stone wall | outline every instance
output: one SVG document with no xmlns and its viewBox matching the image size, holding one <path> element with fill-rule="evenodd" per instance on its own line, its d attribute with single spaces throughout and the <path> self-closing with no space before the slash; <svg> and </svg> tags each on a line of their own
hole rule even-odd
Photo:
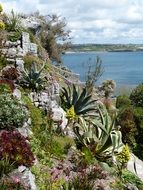
<svg viewBox="0 0 143 190">
<path fill-rule="evenodd" d="M 37 44 L 32 43 L 30 42 L 30 38 L 29 33 L 25 32 L 22 32 L 21 40 L 17 40 L 16 42 L 8 41 L 6 41 L 6 42 L 3 49 L 2 48 L 1 52 L 6 58 L 9 62 L 11 64 L 15 64 L 21 72 L 24 68 L 24 63 L 23 58 L 27 53 L 34 54 L 32 55 L 37 56 Z"/>
</svg>

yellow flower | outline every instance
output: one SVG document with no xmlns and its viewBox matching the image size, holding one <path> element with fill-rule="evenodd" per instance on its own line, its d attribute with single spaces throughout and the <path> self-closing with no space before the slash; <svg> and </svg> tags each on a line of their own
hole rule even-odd
<svg viewBox="0 0 143 190">
<path fill-rule="evenodd" d="M 74 119 L 76 116 L 75 109 L 74 111 L 74 106 L 72 105 L 67 111 L 66 113 L 67 117 L 67 118 L 72 119 Z"/>
<path fill-rule="evenodd" d="M 123 148 L 119 155 L 117 155 L 117 161 L 121 163 L 122 164 L 127 164 L 130 159 L 130 153 L 128 145 L 126 144 Z"/>
<path fill-rule="evenodd" d="M 5 29 L 5 25 L 3 21 L 0 21 L 0 30 L 4 30 Z"/>
</svg>

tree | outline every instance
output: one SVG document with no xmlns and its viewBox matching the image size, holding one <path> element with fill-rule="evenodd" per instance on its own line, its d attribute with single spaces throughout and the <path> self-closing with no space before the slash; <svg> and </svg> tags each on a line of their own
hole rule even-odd
<svg viewBox="0 0 143 190">
<path fill-rule="evenodd" d="M 54 15 L 47 15 L 49 16 L 44 16 L 42 19 L 44 20 L 41 32 L 40 32 L 39 36 L 41 40 L 43 46 L 47 51 L 49 53 L 49 57 L 52 61 L 56 61 L 58 64 L 62 62 L 61 59 L 61 53 L 62 53 L 66 50 L 70 43 L 69 42 L 70 38 L 69 35 L 70 31 L 68 30 L 66 30 L 66 23 L 65 18 L 61 18 L 60 16 Z"/>
</svg>

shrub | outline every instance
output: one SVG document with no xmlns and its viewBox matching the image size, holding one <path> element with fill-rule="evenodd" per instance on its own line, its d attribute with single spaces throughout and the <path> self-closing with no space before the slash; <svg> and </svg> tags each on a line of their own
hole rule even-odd
<svg viewBox="0 0 143 190">
<path fill-rule="evenodd" d="M 121 109 L 118 116 L 118 123 L 121 127 L 122 137 L 123 142 L 126 144 L 126 143 L 132 146 L 135 142 L 135 138 L 138 133 L 136 125 L 134 118 L 134 111 L 132 106 L 129 107 Z"/>
<path fill-rule="evenodd" d="M 16 32 L 9 33 L 8 36 L 8 40 L 13 41 L 11 42 L 15 42 L 21 38 L 21 33 L 22 35 L 21 31 L 14 31 Z"/>
<path fill-rule="evenodd" d="M 127 106 L 130 106 L 131 105 L 131 101 L 128 96 L 124 95 L 121 95 L 117 97 L 116 103 L 116 107 L 119 108 Z"/>
<path fill-rule="evenodd" d="M 10 95 L 11 94 L 1 94 L 0 97 L 0 127 L 1 129 L 6 128 L 18 127 L 22 127 L 23 123 L 28 119 L 28 115 L 26 110 L 22 104 L 20 104 L 18 100 Z"/>
<path fill-rule="evenodd" d="M 28 55 L 24 56 L 24 60 L 23 58 L 25 65 L 25 67 L 28 69 L 30 69 L 33 63 L 36 63 L 38 65 L 42 65 L 43 63 L 43 61 L 37 57 L 30 54 L 26 54 Z"/>
<path fill-rule="evenodd" d="M 0 135 L 0 160 L 3 159 L 9 159 L 9 163 L 12 164 L 17 167 L 18 166 L 23 165 L 29 167 L 33 165 L 34 159 L 33 153 L 31 151 L 30 146 L 27 142 L 27 138 L 26 138 L 19 133 L 20 132 L 13 130 L 15 131 L 3 131 Z"/>
<path fill-rule="evenodd" d="M 2 70 L 2 75 L 3 77 L 8 79 L 11 80 L 15 80 L 19 77 L 19 73 L 17 69 L 16 68 L 11 66 L 12 67 L 7 67 Z"/>
<path fill-rule="evenodd" d="M 143 83 L 141 84 L 140 84 L 131 92 L 130 97 L 131 101 L 133 105 L 139 107 L 143 107 Z"/>
<path fill-rule="evenodd" d="M 138 130 L 138 134 L 136 140 L 137 142 L 142 144 L 143 142 L 143 137 L 142 139 L 143 135 L 143 108 L 141 107 L 135 107 L 134 110 L 134 116 L 136 125 Z"/>
<path fill-rule="evenodd" d="M 10 86 L 8 84 L 2 83 L 4 84 L 0 84 L 0 94 L 8 93 L 12 93 Z"/>
</svg>

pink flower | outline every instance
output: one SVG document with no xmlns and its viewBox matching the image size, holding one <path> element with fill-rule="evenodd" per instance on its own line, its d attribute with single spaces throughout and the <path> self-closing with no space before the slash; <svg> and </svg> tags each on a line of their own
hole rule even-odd
<svg viewBox="0 0 143 190">
<path fill-rule="evenodd" d="M 12 177 L 13 181 L 17 184 L 20 183 L 20 179 L 18 177 L 14 176 Z"/>
</svg>

